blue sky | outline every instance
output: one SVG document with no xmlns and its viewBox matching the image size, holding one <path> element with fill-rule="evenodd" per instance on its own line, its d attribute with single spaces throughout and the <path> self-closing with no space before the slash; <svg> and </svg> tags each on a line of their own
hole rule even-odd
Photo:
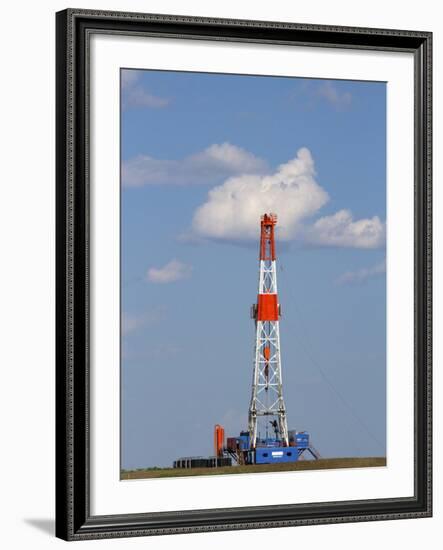
<svg viewBox="0 0 443 550">
<path fill-rule="evenodd" d="M 385 455 L 386 393 L 386 287 L 385 283 L 386 161 L 386 83 L 173 72 L 124 70 L 122 74 L 121 154 L 122 158 L 121 228 L 122 318 L 122 468 L 169 466 L 177 456 L 212 455 L 213 425 L 221 422 L 230 436 L 246 428 L 253 363 L 254 325 L 248 314 L 257 292 L 259 214 L 273 210 L 279 217 L 277 240 L 279 294 L 283 314 L 280 325 L 282 353 L 283 386 L 289 429 L 308 430 L 314 444 L 323 457 Z"/>
</svg>

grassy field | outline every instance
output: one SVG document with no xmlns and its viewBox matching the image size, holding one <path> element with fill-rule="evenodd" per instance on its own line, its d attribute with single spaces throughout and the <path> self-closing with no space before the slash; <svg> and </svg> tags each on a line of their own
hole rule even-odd
<svg viewBox="0 0 443 550">
<path fill-rule="evenodd" d="M 311 470 L 346 468 L 379 467 L 386 466 L 386 457 L 350 457 L 346 458 L 325 458 L 317 460 L 303 460 L 293 463 L 250 465 L 228 467 L 210 468 L 194 468 L 190 469 L 170 468 L 152 468 L 132 470 L 121 470 L 121 480 L 156 478 L 167 477 L 178 477 L 202 475 L 238 474 L 247 473 L 272 472 Z"/>
</svg>

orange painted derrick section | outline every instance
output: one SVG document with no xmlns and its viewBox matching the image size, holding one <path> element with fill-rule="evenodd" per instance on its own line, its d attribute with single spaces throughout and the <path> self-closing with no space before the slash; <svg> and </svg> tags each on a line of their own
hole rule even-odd
<svg viewBox="0 0 443 550">
<path fill-rule="evenodd" d="M 261 219 L 261 226 L 260 249 L 260 260 L 270 260 L 274 261 L 276 259 L 275 250 L 274 229 L 277 222 L 277 216 L 274 214 L 265 214 Z"/>
<path fill-rule="evenodd" d="M 278 321 L 278 307 L 277 294 L 258 294 L 258 300 L 257 321 Z"/>
</svg>

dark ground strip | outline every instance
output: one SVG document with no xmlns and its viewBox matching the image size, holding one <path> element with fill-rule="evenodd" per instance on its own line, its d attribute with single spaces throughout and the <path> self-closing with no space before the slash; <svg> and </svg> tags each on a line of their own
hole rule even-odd
<svg viewBox="0 0 443 550">
<path fill-rule="evenodd" d="M 250 465 L 213 468 L 193 468 L 191 469 L 175 468 L 124 470 L 121 473 L 121 480 L 154 478 L 167 477 L 178 477 L 202 475 L 238 474 L 245 473 L 276 472 L 310 470 L 348 468 L 377 467 L 386 466 L 386 457 L 351 457 L 347 458 L 336 458 L 300 461 L 293 463 Z"/>
</svg>

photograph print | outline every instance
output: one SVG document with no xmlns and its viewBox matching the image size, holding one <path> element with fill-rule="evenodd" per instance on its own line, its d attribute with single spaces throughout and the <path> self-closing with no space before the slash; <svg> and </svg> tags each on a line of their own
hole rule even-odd
<svg viewBox="0 0 443 550">
<path fill-rule="evenodd" d="M 121 336 L 120 379 L 121 383 L 120 480 L 207 475 L 229 475 L 344 468 L 383 467 L 387 465 L 386 440 L 386 82 L 150 70 L 127 68 L 120 71 L 121 169 L 121 248 L 120 252 Z"/>
</svg>

